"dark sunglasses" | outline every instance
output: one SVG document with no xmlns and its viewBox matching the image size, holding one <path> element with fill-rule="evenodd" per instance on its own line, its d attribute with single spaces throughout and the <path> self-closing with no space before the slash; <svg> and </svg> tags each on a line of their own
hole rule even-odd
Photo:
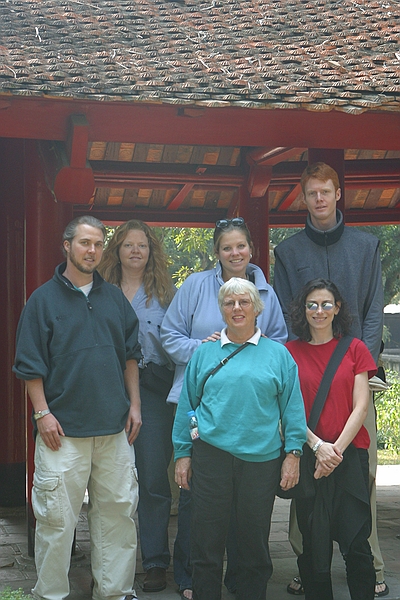
<svg viewBox="0 0 400 600">
<path fill-rule="evenodd" d="M 237 218 L 229 219 L 222 219 L 217 221 L 216 224 L 216 228 L 221 229 L 225 229 L 232 225 L 236 227 L 245 227 L 245 222 L 243 218 L 241 217 L 235 217 Z"/>
</svg>

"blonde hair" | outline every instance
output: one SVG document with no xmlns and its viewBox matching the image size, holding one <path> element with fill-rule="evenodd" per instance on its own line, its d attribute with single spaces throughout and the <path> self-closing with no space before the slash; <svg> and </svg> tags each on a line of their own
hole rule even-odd
<svg viewBox="0 0 400 600">
<path fill-rule="evenodd" d="M 168 271 L 168 260 L 161 243 L 152 229 L 145 223 L 139 220 L 130 220 L 117 228 L 107 246 L 103 254 L 102 260 L 98 268 L 98 270 L 105 280 L 120 287 L 122 280 L 122 271 L 119 254 L 120 247 L 131 230 L 136 230 L 143 231 L 147 237 L 149 248 L 149 258 L 144 271 L 143 282 L 145 292 L 147 296 L 146 306 L 150 303 L 151 298 L 155 295 L 161 306 L 168 306 L 174 296 L 175 290 L 171 277 Z"/>
</svg>

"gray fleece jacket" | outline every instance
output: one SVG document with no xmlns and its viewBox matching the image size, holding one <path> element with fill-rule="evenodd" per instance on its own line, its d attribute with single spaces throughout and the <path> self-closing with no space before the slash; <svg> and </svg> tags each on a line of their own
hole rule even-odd
<svg viewBox="0 0 400 600">
<path fill-rule="evenodd" d="M 288 311 L 290 302 L 307 282 L 318 277 L 329 279 L 336 285 L 348 304 L 352 318 L 351 335 L 363 340 L 376 362 L 379 355 L 383 325 L 383 293 L 379 247 L 379 240 L 374 236 L 344 225 L 342 213 L 337 210 L 337 225 L 330 230 L 322 231 L 314 228 L 308 215 L 305 229 L 280 243 L 275 249 L 274 288 L 282 307 L 289 333 L 289 339 L 294 339 L 288 320 Z"/>
</svg>

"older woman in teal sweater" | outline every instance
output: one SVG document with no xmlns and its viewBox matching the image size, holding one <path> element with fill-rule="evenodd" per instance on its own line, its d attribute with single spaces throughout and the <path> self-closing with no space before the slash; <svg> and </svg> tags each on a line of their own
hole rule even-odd
<svg viewBox="0 0 400 600">
<path fill-rule="evenodd" d="M 299 457 L 306 438 L 306 422 L 295 362 L 282 345 L 262 336 L 255 320 L 264 308 L 257 288 L 249 281 L 233 277 L 221 287 L 218 298 L 219 305 L 226 327 L 221 333 L 221 340 L 204 344 L 199 347 L 188 364 L 173 431 L 176 465 L 175 478 L 178 485 L 188 490 L 191 483 L 193 501 L 191 555 L 193 571 L 193 592 L 195 600 L 219 600 L 221 596 L 223 557 L 232 504 L 234 508 L 239 545 L 236 599 L 264 600 L 268 581 L 273 569 L 268 548 L 271 516 L 275 494 L 278 484 L 284 489 L 289 489 L 297 483 L 299 474 Z M 188 425 L 188 410 L 196 411 L 200 439 L 192 441 Z M 241 351 L 210 376 L 210 372 L 222 361 L 240 347 Z M 281 447 L 280 422 L 284 436 L 286 457 L 281 468 L 280 455 Z"/>
</svg>

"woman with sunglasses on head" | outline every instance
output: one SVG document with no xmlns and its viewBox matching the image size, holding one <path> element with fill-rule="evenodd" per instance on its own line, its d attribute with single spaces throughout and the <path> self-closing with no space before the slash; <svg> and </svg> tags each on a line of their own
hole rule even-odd
<svg viewBox="0 0 400 600">
<path fill-rule="evenodd" d="M 171 500 L 171 493 L 168 475 L 168 467 L 172 454 L 172 441 L 173 407 L 165 401 L 173 381 L 173 365 L 163 349 L 160 340 L 160 329 L 162 320 L 175 291 L 168 269 L 168 261 L 160 241 L 151 227 L 139 220 L 130 220 L 117 228 L 106 249 L 99 267 L 100 274 L 108 281 L 120 287 L 135 311 L 139 320 L 139 337 L 143 358 L 139 366 L 142 425 L 134 446 L 139 485 L 139 502 L 138 507 L 139 529 L 142 563 L 145 574 L 143 588 L 144 592 L 157 592 L 166 588 L 166 574 L 170 561 L 168 534 Z"/>
<path fill-rule="evenodd" d="M 333 600 L 331 576 L 332 541 L 337 540 L 346 565 L 347 581 L 352 600 L 373 600 L 375 591 L 375 574 L 369 540 L 371 524 L 369 496 L 368 458 L 369 436 L 363 425 L 368 410 L 369 394 L 368 379 L 376 373 L 376 365 L 368 349 L 360 339 L 353 338 L 335 374 L 319 419 L 314 431 L 307 430 L 307 443 L 314 453 L 310 467 L 314 473 L 314 496 L 307 498 L 296 498 L 296 514 L 303 540 L 303 552 L 297 559 L 306 600 Z M 298 366 L 300 383 L 308 420 L 324 372 L 340 338 L 348 334 L 351 321 L 347 307 L 336 286 L 328 280 L 316 279 L 306 284 L 292 303 L 290 315 L 292 332 L 300 338 L 285 344 Z"/>
<path fill-rule="evenodd" d="M 224 324 L 218 305 L 218 294 L 222 285 L 232 277 L 237 277 L 249 280 L 257 287 L 265 307 L 257 319 L 257 325 L 265 336 L 282 343 L 287 340 L 287 330 L 280 306 L 272 287 L 268 284 L 261 269 L 250 262 L 254 249 L 250 233 L 243 218 L 224 219 L 217 222 L 214 232 L 214 250 L 218 260 L 216 267 L 210 270 L 190 275 L 179 289 L 165 315 L 161 330 L 161 337 L 164 348 L 176 365 L 174 383 L 167 401 L 178 404 L 186 366 L 197 347 L 208 341 L 214 342 L 220 339 L 220 333 Z M 190 492 L 181 490 L 178 520 L 178 532 L 174 550 L 174 568 L 175 580 L 184 598 L 191 599 L 191 575 L 189 545 L 190 519 Z M 235 586 L 226 581 L 227 587 L 233 590 Z"/>
</svg>

